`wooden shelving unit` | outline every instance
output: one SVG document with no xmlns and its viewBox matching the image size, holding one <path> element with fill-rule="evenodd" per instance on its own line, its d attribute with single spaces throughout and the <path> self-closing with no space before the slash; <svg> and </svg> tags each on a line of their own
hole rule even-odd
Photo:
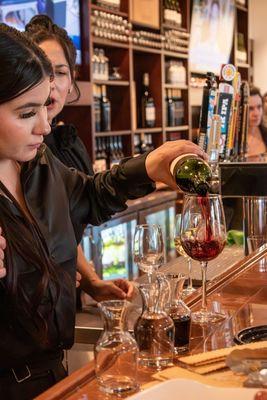
<svg viewBox="0 0 267 400">
<path fill-rule="evenodd" d="M 155 147 L 161 144 L 166 140 L 171 140 L 181 138 L 191 138 L 191 128 L 190 77 L 188 53 L 170 51 L 163 48 L 159 49 L 142 46 L 135 44 L 131 41 L 127 42 L 121 42 L 93 36 L 92 31 L 92 13 L 96 11 L 114 14 L 125 19 L 132 24 L 132 30 L 144 30 L 162 35 L 166 29 L 174 28 L 163 22 L 163 15 L 160 11 L 160 28 L 156 29 L 146 24 L 138 24 L 131 19 L 132 0 L 121 0 L 121 10 L 116 12 L 94 5 L 91 0 L 80 0 L 81 12 L 83 63 L 79 71 L 79 80 L 86 81 L 91 85 L 107 85 L 107 94 L 111 102 L 111 132 L 95 132 L 94 107 L 94 102 L 92 90 L 88 93 L 88 104 L 84 105 L 66 107 L 61 118 L 76 125 L 93 161 L 96 153 L 96 137 L 102 137 L 119 136 L 123 137 L 123 151 L 126 157 L 133 155 L 134 145 L 134 134 L 151 134 L 152 142 Z M 250 73 L 250 59 L 245 63 L 237 62 L 236 54 L 237 48 L 237 32 L 243 33 L 248 54 L 250 54 L 248 32 L 248 17 L 249 9 L 247 0 L 246 7 L 236 4 L 236 19 L 234 41 L 231 60 L 238 68 L 243 79 L 249 79 Z M 150 129 L 140 127 L 140 97 L 142 76 L 146 71 L 150 75 L 150 90 L 156 104 L 156 126 Z M 123 79 L 118 81 L 114 80 L 101 81 L 92 79 L 91 59 L 95 48 L 103 48 L 109 60 L 110 68 L 118 67 Z M 167 122 L 165 98 L 167 89 L 180 90 L 184 106 L 184 120 L 182 125 L 168 128 Z M 182 62 L 186 70 L 186 83 L 181 85 L 167 83 L 166 74 L 166 62 L 171 60 Z M 180 0 L 182 15 L 182 28 L 177 30 L 190 34 L 190 27 L 192 0 Z M 160 7 L 162 11 L 163 0 L 159 0 Z"/>
</svg>

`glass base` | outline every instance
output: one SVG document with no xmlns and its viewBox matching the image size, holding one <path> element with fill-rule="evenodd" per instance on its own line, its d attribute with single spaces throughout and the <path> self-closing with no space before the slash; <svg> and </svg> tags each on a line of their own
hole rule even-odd
<svg viewBox="0 0 267 400">
<path fill-rule="evenodd" d="M 204 311 L 200 310 L 191 314 L 192 320 L 192 322 L 200 324 L 217 323 L 221 322 L 221 321 L 225 320 L 226 316 L 225 314 L 216 312 L 208 311 Z"/>
<path fill-rule="evenodd" d="M 170 366 L 173 364 L 173 356 L 161 356 L 163 357 L 157 356 L 142 355 L 138 358 L 138 362 L 139 366 L 144 367 L 160 369 L 165 367 Z"/>
<path fill-rule="evenodd" d="M 185 344 L 187 345 L 176 347 L 174 347 L 174 354 L 176 355 L 180 355 L 185 353 L 189 351 L 189 344 Z"/>
<path fill-rule="evenodd" d="M 186 287 L 186 288 L 182 290 L 182 298 L 184 298 L 192 294 L 197 290 L 193 287 L 189 288 L 191 287 Z"/>
<path fill-rule="evenodd" d="M 122 395 L 126 395 L 135 392 L 140 388 L 138 383 L 134 380 L 126 376 L 121 375 L 123 376 L 111 376 L 103 378 L 98 380 L 100 386 L 100 390 L 108 394 L 114 394 L 118 396 Z"/>
</svg>

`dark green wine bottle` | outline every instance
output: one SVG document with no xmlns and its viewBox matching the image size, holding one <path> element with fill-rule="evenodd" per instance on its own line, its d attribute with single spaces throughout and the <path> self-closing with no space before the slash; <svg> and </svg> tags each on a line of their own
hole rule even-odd
<svg viewBox="0 0 267 400">
<path fill-rule="evenodd" d="M 189 193 L 196 194 L 200 196 L 204 196 L 211 191 L 212 176 L 212 172 L 210 166 L 206 161 L 194 154 L 186 154 L 175 158 L 171 164 L 170 170 L 176 182 L 178 187 L 184 192 Z"/>
</svg>

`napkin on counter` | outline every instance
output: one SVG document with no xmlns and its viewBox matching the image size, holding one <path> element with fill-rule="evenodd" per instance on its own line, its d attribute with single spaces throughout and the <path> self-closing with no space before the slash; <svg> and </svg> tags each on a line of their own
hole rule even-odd
<svg viewBox="0 0 267 400">
<path fill-rule="evenodd" d="M 227 368 L 225 361 L 227 356 L 234 350 L 239 349 L 239 350 L 246 349 L 260 349 L 267 348 L 267 341 L 257 342 L 243 345 L 230 347 L 189 356 L 178 358 L 179 366 L 175 366 L 156 373 L 152 378 L 159 380 L 164 380 L 178 378 L 192 379 L 206 384 L 224 387 L 242 387 L 244 381 L 247 377 L 234 374 L 232 371 Z"/>
<path fill-rule="evenodd" d="M 179 358 L 179 362 L 186 368 L 188 368 L 199 374 L 204 374 L 212 372 L 226 367 L 226 357 L 234 350 L 239 349 L 237 350 L 248 349 L 260 349 L 267 348 L 267 341 L 259 341 L 261 342 L 256 342 L 237 346 L 233 346 L 228 348 L 219 349 L 214 351 L 211 351 L 190 356 L 182 357 Z"/>
</svg>

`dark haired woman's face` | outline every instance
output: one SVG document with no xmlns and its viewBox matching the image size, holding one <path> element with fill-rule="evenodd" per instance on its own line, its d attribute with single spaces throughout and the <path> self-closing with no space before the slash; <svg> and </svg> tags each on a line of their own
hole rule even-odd
<svg viewBox="0 0 267 400">
<path fill-rule="evenodd" d="M 46 54 L 52 64 L 55 78 L 52 85 L 51 96 L 51 103 L 48 107 L 48 118 L 50 122 L 55 117 L 61 112 L 66 102 L 69 91 L 72 87 L 72 83 L 71 78 L 70 69 L 62 48 L 60 44 L 55 40 L 47 40 L 39 44 L 39 45 Z"/>
<path fill-rule="evenodd" d="M 254 95 L 249 97 L 249 126 L 252 127 L 257 127 L 261 124 L 263 113 L 263 109 L 262 100 L 260 96 L 258 95 Z"/>
<path fill-rule="evenodd" d="M 46 78 L 43 82 L 16 98 L 10 101 L 0 105 L 0 162 L 6 160 L 13 160 L 21 162 L 29 161 L 35 157 L 38 149 L 43 141 L 43 136 L 49 134 L 51 129 L 47 117 L 47 110 L 46 103 L 50 93 L 50 79 Z"/>
</svg>

